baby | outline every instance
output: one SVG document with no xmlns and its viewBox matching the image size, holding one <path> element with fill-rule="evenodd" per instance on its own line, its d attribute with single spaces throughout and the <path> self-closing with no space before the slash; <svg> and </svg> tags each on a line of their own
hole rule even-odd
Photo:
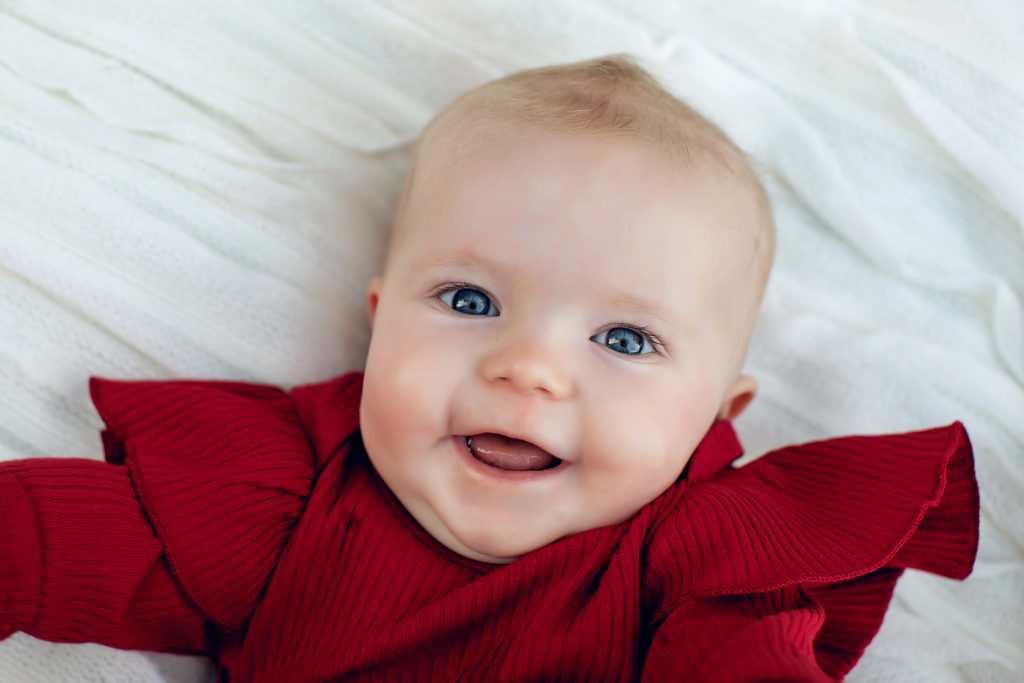
<svg viewBox="0 0 1024 683">
<path fill-rule="evenodd" d="M 372 337 L 365 372 L 286 391 L 238 382 L 91 382 L 93 399 L 105 421 L 106 462 L 48 459 L 3 463 L 0 474 L 0 638 L 19 630 L 51 640 L 213 655 L 225 681 L 414 680 L 835 680 L 851 669 L 880 624 L 896 579 L 907 566 L 962 579 L 971 569 L 977 544 L 978 501 L 969 442 L 961 425 L 901 435 L 836 439 L 776 451 L 741 469 L 728 466 L 742 452 L 729 423 L 752 401 L 757 385 L 741 368 L 771 264 L 775 230 L 765 193 L 742 153 L 718 130 L 624 57 L 604 59 L 522 72 L 483 86 L 456 100 L 431 122 L 414 148 L 383 272 L 367 288 Z"/>
<path fill-rule="evenodd" d="M 374 468 L 403 505 L 432 536 L 462 556 L 502 564 L 570 534 L 625 521 L 677 480 L 689 457 L 714 420 L 735 418 L 752 398 L 757 384 L 739 373 L 773 254 L 772 220 L 764 194 L 740 152 L 717 129 L 657 87 L 645 74 L 620 62 L 606 61 L 525 73 L 485 86 L 458 100 L 429 125 L 415 152 L 398 210 L 384 273 L 370 284 L 368 306 L 373 328 L 361 407 L 360 430 Z"/>
</svg>

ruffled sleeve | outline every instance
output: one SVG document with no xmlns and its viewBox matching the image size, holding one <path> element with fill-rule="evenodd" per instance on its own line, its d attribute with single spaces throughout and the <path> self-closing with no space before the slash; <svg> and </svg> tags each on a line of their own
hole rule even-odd
<svg viewBox="0 0 1024 683">
<path fill-rule="evenodd" d="M 90 384 L 92 398 L 108 429 L 102 434 L 108 462 L 127 466 L 135 492 L 160 541 L 175 581 L 208 620 L 231 633 L 243 628 L 266 585 L 308 497 L 314 473 L 314 455 L 290 395 L 274 387 L 241 383 L 180 381 L 162 382 L 118 382 L 94 378 Z"/>
<path fill-rule="evenodd" d="M 666 643 L 673 643 L 676 671 L 723 657 L 739 672 L 747 661 L 756 671 L 757 654 L 773 643 L 808 644 L 822 675 L 837 680 L 851 668 L 879 628 L 897 579 L 904 568 L 917 569 L 960 580 L 970 573 L 977 550 L 979 503 L 970 442 L 962 424 L 904 434 L 831 439 L 773 451 L 743 468 L 720 468 L 738 455 L 720 444 L 738 444 L 729 424 L 718 423 L 707 440 L 720 446 L 697 451 L 689 468 L 689 478 L 672 513 L 650 541 L 647 599 L 655 606 L 656 633 L 650 653 L 665 655 Z M 695 623 L 693 611 L 709 610 L 728 632 L 713 638 L 679 638 L 672 628 Z M 732 619 L 722 616 L 731 610 L 738 616 Z"/>
</svg>

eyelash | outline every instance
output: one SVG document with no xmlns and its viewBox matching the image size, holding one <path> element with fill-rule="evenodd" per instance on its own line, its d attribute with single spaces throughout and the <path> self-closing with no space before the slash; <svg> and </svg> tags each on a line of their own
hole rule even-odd
<svg viewBox="0 0 1024 683">
<path fill-rule="evenodd" d="M 451 282 L 439 286 L 433 289 L 427 296 L 431 299 L 438 299 L 445 294 L 457 291 L 461 289 L 470 289 L 478 291 L 486 295 L 496 309 L 498 308 L 495 302 L 495 298 L 486 290 L 478 285 L 465 282 Z"/>
<path fill-rule="evenodd" d="M 654 353 L 660 355 L 665 355 L 665 345 L 657 335 L 647 326 L 621 322 L 616 322 L 605 326 L 593 336 L 619 328 L 625 328 L 636 332 L 645 338 L 652 348 Z M 466 282 L 451 282 L 439 286 L 430 291 L 429 298 L 438 300 L 445 294 L 457 291 L 461 289 L 473 289 L 482 293 L 490 299 L 491 303 L 500 314 L 500 309 L 496 306 L 494 297 L 478 285 Z"/>
</svg>

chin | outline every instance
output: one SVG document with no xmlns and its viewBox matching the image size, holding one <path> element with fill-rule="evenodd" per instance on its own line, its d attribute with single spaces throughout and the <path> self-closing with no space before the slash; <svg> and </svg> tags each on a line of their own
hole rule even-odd
<svg viewBox="0 0 1024 683">
<path fill-rule="evenodd" d="M 494 538 L 492 534 L 485 533 L 478 536 L 474 535 L 465 536 L 456 538 L 457 543 L 462 547 L 452 549 L 471 559 L 492 564 L 507 564 L 530 552 L 539 548 L 546 544 L 531 545 L 520 542 L 510 542 L 509 538 Z M 511 532 L 508 536 L 515 536 Z"/>
<path fill-rule="evenodd" d="M 464 544 L 459 552 L 475 560 L 491 564 L 508 564 L 530 551 L 519 547 L 513 547 L 506 543 L 489 543 Z"/>
</svg>

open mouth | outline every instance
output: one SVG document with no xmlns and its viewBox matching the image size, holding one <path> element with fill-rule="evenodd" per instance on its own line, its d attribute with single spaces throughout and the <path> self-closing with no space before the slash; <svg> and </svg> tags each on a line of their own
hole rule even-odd
<svg viewBox="0 0 1024 683">
<path fill-rule="evenodd" d="M 466 446 L 473 457 L 487 465 L 509 471 L 533 471 L 550 469 L 559 465 L 562 461 L 534 444 L 521 440 L 491 433 L 465 436 Z"/>
</svg>

